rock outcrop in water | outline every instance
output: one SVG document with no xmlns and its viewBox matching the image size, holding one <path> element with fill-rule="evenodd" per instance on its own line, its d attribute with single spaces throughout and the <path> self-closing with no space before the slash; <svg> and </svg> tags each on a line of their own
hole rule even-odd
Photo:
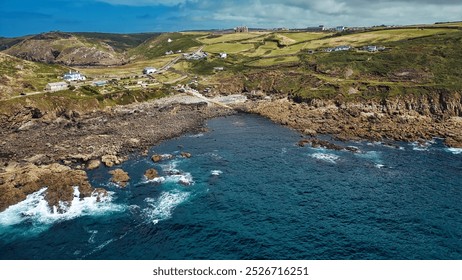
<svg viewBox="0 0 462 280">
<path fill-rule="evenodd" d="M 64 206 L 70 206 L 74 197 L 74 187 L 77 187 L 80 194 L 80 199 L 91 196 L 94 190 L 88 181 L 87 174 L 81 170 L 74 170 L 69 167 L 58 164 L 45 165 L 39 166 L 33 164 L 29 164 L 22 166 L 16 163 L 11 163 L 5 168 L 5 172 L 0 173 L 0 212 L 10 206 L 24 200 L 26 196 L 46 187 L 45 199 L 48 203 L 50 209 L 56 208 L 58 212 L 65 212 Z"/>
<path fill-rule="evenodd" d="M 117 184 L 122 187 L 125 187 L 130 179 L 128 173 L 123 170 L 119 168 L 120 169 L 117 169 L 109 171 L 109 172 L 112 176 L 111 180 L 112 182 Z"/>
<path fill-rule="evenodd" d="M 152 180 L 159 177 L 159 175 L 156 169 L 151 169 L 153 168 L 146 170 L 146 173 L 145 171 L 144 175 L 148 180 Z"/>
</svg>

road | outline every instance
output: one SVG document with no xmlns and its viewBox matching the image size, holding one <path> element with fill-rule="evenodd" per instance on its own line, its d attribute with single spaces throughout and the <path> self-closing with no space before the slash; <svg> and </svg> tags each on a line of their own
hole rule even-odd
<svg viewBox="0 0 462 280">
<path fill-rule="evenodd" d="M 188 87 L 183 87 L 182 89 L 188 94 L 194 96 L 203 100 L 207 102 L 207 103 L 211 103 L 228 109 L 232 109 L 233 111 L 233 108 L 225 104 L 218 101 L 213 100 L 206 97 L 201 94 L 196 90 L 192 89 Z"/>
</svg>

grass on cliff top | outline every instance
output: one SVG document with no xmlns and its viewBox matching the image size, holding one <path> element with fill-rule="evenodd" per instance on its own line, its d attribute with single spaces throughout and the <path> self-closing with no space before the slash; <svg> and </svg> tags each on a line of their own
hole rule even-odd
<svg viewBox="0 0 462 280">
<path fill-rule="evenodd" d="M 315 65 L 319 71 L 331 73 L 339 78 L 343 78 L 345 72 L 349 69 L 353 70 L 352 79 L 361 80 L 365 78 L 377 79 L 383 81 L 410 82 L 408 83 L 433 85 L 436 84 L 456 88 L 462 85 L 461 72 L 462 74 L 462 53 L 459 48 L 462 44 L 462 31 L 457 31 L 444 34 L 438 34 L 431 36 L 405 40 L 394 42 L 389 44 L 390 50 L 376 53 L 358 52 L 351 51 L 347 52 L 323 53 L 312 55 L 302 55 L 301 60 L 307 65 Z"/>
<path fill-rule="evenodd" d="M 438 33 L 430 36 L 408 39 L 389 43 L 390 50 L 382 52 L 372 53 L 351 51 L 330 53 L 318 53 L 313 55 L 305 54 L 300 54 L 300 60 L 307 71 L 315 71 L 317 76 L 326 82 L 337 86 L 337 93 L 350 98 L 381 98 L 413 94 L 423 94 L 442 89 L 460 91 L 462 87 L 462 53 L 460 49 L 462 42 L 462 31 L 444 33 Z M 306 100 L 312 98 L 317 98 L 323 95 L 315 91 L 305 91 L 297 93 L 300 100 Z M 359 92 L 352 94 L 347 93 L 352 87 Z"/>
</svg>

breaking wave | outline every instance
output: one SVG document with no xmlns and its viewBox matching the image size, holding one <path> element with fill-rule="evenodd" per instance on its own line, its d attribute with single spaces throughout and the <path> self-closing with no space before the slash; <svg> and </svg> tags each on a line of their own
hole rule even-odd
<svg viewBox="0 0 462 280">
<path fill-rule="evenodd" d="M 145 201 L 148 205 L 147 207 L 142 210 L 142 215 L 150 222 L 156 224 L 160 221 L 162 221 L 170 218 L 174 209 L 183 202 L 187 201 L 190 196 L 190 193 L 177 191 L 170 192 L 164 192 L 157 198 L 146 198 Z"/>
<path fill-rule="evenodd" d="M 125 210 L 124 206 L 113 203 L 113 192 L 108 192 L 107 196 L 101 197 L 99 202 L 96 195 L 82 199 L 79 198 L 78 187 L 74 187 L 74 197 L 70 206 L 67 207 L 62 204 L 60 205 L 67 210 L 63 213 L 59 213 L 56 208 L 50 209 L 45 198 L 47 187 L 40 190 L 27 196 L 25 200 L 11 206 L 4 211 L 0 213 L 0 227 L 12 227 L 24 223 L 31 224 L 34 226 L 29 228 L 33 231 L 40 232 L 47 229 L 51 225 L 56 222 L 68 220 L 83 216 L 97 216 L 115 212 L 121 212 Z"/>
<path fill-rule="evenodd" d="M 336 163 L 336 162 L 340 157 L 336 155 L 323 153 L 315 153 L 310 155 L 313 158 L 323 161 L 331 163 Z"/>
</svg>

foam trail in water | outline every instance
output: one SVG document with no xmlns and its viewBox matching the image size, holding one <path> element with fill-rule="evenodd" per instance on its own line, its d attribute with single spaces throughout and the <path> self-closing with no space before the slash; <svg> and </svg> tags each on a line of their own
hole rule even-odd
<svg viewBox="0 0 462 280">
<path fill-rule="evenodd" d="M 146 198 L 145 200 L 149 206 L 143 210 L 143 214 L 147 221 L 152 222 L 156 224 L 160 221 L 165 220 L 170 218 L 174 209 L 179 205 L 184 202 L 190 197 L 189 193 L 177 191 L 171 192 L 163 192 L 158 199 L 150 198 Z"/>
<path fill-rule="evenodd" d="M 311 154 L 310 157 L 327 162 L 332 163 L 336 163 L 336 162 L 339 158 L 339 156 L 331 154 L 321 153 L 313 153 L 315 154 Z"/>
</svg>

